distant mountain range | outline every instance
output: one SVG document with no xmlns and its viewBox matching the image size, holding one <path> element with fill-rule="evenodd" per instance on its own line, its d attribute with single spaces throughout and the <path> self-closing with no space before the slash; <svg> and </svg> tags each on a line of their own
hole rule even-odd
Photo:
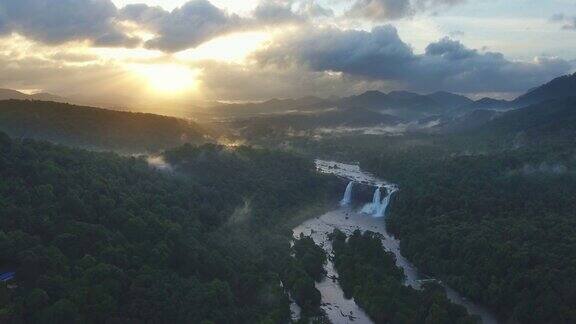
<svg viewBox="0 0 576 324">
<path fill-rule="evenodd" d="M 220 104 L 204 109 L 205 113 L 228 120 L 227 126 L 232 129 L 239 130 L 241 134 L 257 136 L 292 131 L 312 130 L 317 128 L 394 126 L 400 124 L 417 126 L 409 130 L 425 129 L 436 132 L 459 132 L 481 128 L 485 125 L 516 117 L 514 113 L 501 114 L 502 112 L 533 105 L 540 108 L 529 109 L 545 109 L 546 105 L 557 104 L 572 96 L 576 96 L 576 74 L 557 78 L 543 85 L 533 89 L 511 101 L 488 98 L 473 100 L 465 96 L 442 91 L 424 95 L 406 91 L 395 91 L 388 93 L 377 91 L 369 91 L 351 97 L 326 99 L 310 96 L 297 99 L 274 99 L 259 103 L 231 104 Z M 46 131 L 53 128 L 58 129 L 50 138 L 60 138 L 58 134 L 66 134 L 58 121 L 72 112 L 91 110 L 84 117 L 91 119 L 101 119 L 105 125 L 102 129 L 122 127 L 120 122 L 116 123 L 106 120 L 105 115 L 112 120 L 148 120 L 138 126 L 155 128 L 166 141 L 160 140 L 156 148 L 179 142 L 175 133 L 169 136 L 167 130 L 173 126 L 177 133 L 186 134 L 189 130 L 179 122 L 168 122 L 161 116 L 149 115 L 146 119 L 136 114 L 126 115 L 115 115 L 112 110 L 95 111 L 96 108 L 51 105 L 44 102 L 19 104 L 13 103 L 0 103 L 0 127 L 12 127 L 14 136 L 24 136 L 42 131 L 34 123 L 44 126 Z M 9 89 L 0 89 L 0 99 L 36 100 L 62 102 L 66 102 L 67 98 L 45 93 L 29 95 Z M 32 122 L 33 117 L 48 120 L 55 119 L 49 127 L 47 120 Z M 88 122 L 77 115 L 71 114 L 79 119 L 73 122 L 80 124 Z M 7 106 L 13 107 L 21 106 L 22 111 L 7 110 Z M 196 138 L 202 137 L 201 132 L 194 131 L 191 137 Z M 132 131 L 139 133 L 136 124 L 126 123 L 135 127 Z M 108 147 L 113 144 L 112 140 L 101 147 Z M 555 99 L 554 103 L 537 104 Z M 157 126 L 152 120 L 163 120 Z M 77 126 L 78 131 L 85 126 Z M 41 111 L 47 107 L 49 111 Z M 25 129 L 24 124 L 31 128 Z M 192 129 L 199 130 L 193 125 Z"/>
<path fill-rule="evenodd" d="M 323 99 L 316 97 L 308 97 L 297 99 L 275 99 L 260 103 L 220 105 L 211 109 L 215 115 L 230 118 L 228 126 L 248 138 L 287 134 L 296 131 L 306 131 L 324 128 L 344 128 L 353 131 L 360 128 L 403 126 L 404 131 L 455 133 L 478 129 L 505 116 L 504 112 L 523 107 L 527 103 L 537 103 L 551 98 L 562 100 L 576 94 L 576 74 L 558 78 L 527 93 L 511 101 L 488 98 L 473 100 L 465 96 L 441 91 L 425 95 L 404 91 L 395 91 L 388 93 L 377 91 L 368 91 L 359 95 L 342 98 Z"/>
<path fill-rule="evenodd" d="M 209 108 L 214 115 L 226 117 L 248 117 L 258 115 L 281 114 L 289 112 L 304 112 L 319 111 L 329 108 L 338 108 L 342 110 L 359 109 L 368 109 L 376 112 L 394 116 L 404 119 L 413 119 L 422 118 L 432 115 L 456 112 L 459 107 L 470 105 L 474 102 L 467 97 L 446 92 L 438 92 L 428 95 L 422 95 L 405 91 L 395 91 L 388 94 L 378 91 L 368 91 L 359 95 L 343 98 L 334 98 L 326 99 L 310 96 L 297 99 L 274 99 L 259 103 L 217 105 Z"/>
<path fill-rule="evenodd" d="M 388 126 L 395 125 L 404 121 L 398 117 L 373 111 L 365 108 L 334 109 L 304 113 L 305 112 L 277 115 L 269 115 L 246 118 L 240 118 L 233 121 L 229 124 L 233 129 L 241 130 L 242 137 L 249 139 L 257 139 L 258 137 L 276 135 L 284 136 L 284 134 L 323 128 L 329 129 L 343 127 L 352 128 L 371 127 L 377 125 Z"/>
<path fill-rule="evenodd" d="M 395 91 L 388 93 L 372 90 L 358 95 L 342 98 L 336 98 L 324 99 L 316 97 L 306 97 L 298 99 L 275 99 L 260 103 L 218 105 L 209 108 L 214 114 L 232 117 L 246 117 L 255 115 L 278 114 L 289 112 L 304 112 L 321 110 L 331 107 L 336 107 L 341 109 L 362 108 L 398 117 L 406 121 L 416 120 L 433 116 L 458 117 L 476 110 L 493 110 L 504 111 L 523 107 L 551 99 L 561 99 L 576 96 L 576 74 L 558 77 L 546 84 L 531 90 L 525 94 L 511 101 L 488 98 L 474 100 L 462 95 L 441 91 L 430 94 L 424 95 L 406 91 Z"/>
<path fill-rule="evenodd" d="M 19 100 L 38 100 L 42 101 L 65 102 L 71 101 L 66 98 L 51 94 L 47 93 L 38 93 L 29 95 L 16 90 L 6 89 L 0 89 L 0 100 L 8 100 L 12 99 Z"/>
<path fill-rule="evenodd" d="M 308 96 L 296 99 L 273 99 L 262 102 L 254 103 L 247 103 L 225 104 L 219 103 L 205 109 L 205 112 L 218 117 L 253 117 L 259 115 L 282 114 L 290 112 L 306 112 L 323 110 L 335 106 L 335 101 L 312 96 Z"/>
</svg>

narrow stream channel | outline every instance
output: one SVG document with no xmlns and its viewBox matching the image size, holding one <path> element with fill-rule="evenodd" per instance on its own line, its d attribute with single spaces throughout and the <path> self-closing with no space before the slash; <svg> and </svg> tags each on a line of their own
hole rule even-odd
<svg viewBox="0 0 576 324">
<path fill-rule="evenodd" d="M 405 284 L 417 289 L 421 288 L 422 277 L 414 266 L 405 258 L 401 255 L 399 246 L 400 242 L 387 232 L 385 218 L 367 214 L 345 205 L 337 209 L 303 223 L 293 229 L 293 237 L 298 237 L 301 233 L 307 236 L 311 236 L 318 245 L 322 246 L 328 254 L 332 256 L 332 246 L 327 236 L 336 228 L 349 235 L 356 230 L 377 232 L 382 235 L 382 242 L 385 249 L 395 254 L 396 258 L 396 264 L 403 269 L 406 276 Z M 322 308 L 332 323 L 373 323 L 366 313 L 351 299 L 346 299 L 337 279 L 338 275 L 334 268 L 333 263 L 329 260 L 326 266 L 327 276 L 322 282 L 316 284 L 317 289 L 322 293 Z M 318 160 L 316 162 L 319 172 L 330 173 L 355 182 L 376 187 L 386 188 L 389 192 L 396 190 L 395 186 L 388 183 L 360 170 L 359 166 L 328 161 Z M 499 322 L 491 312 L 479 305 L 468 300 L 457 292 L 442 283 L 446 290 L 448 298 L 454 303 L 464 306 L 470 314 L 478 315 L 484 324 L 494 324 Z"/>
</svg>

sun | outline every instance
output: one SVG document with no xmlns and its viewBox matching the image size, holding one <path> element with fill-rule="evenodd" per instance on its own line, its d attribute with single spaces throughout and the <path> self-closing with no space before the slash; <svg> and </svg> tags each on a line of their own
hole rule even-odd
<svg viewBox="0 0 576 324">
<path fill-rule="evenodd" d="M 195 90 L 197 83 L 198 70 L 195 70 L 183 65 L 175 64 L 135 64 L 130 67 L 137 75 L 145 81 L 152 90 L 160 94 L 176 94 Z"/>
</svg>

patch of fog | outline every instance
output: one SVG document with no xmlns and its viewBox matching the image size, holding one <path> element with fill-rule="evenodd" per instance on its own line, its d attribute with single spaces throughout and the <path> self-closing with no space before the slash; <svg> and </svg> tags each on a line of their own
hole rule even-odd
<svg viewBox="0 0 576 324">
<path fill-rule="evenodd" d="M 166 171 L 171 172 L 173 171 L 173 167 L 168 163 L 165 160 L 163 156 L 159 155 L 154 155 L 156 156 L 147 156 L 146 160 L 149 165 L 155 169 L 162 171 Z"/>
<path fill-rule="evenodd" d="M 245 199 L 243 205 L 236 208 L 235 210 L 228 221 L 228 224 L 236 224 L 244 222 L 249 219 L 252 212 L 251 201 L 247 199 Z"/>
<path fill-rule="evenodd" d="M 437 126 L 440 124 L 440 120 L 435 120 L 424 123 L 417 122 L 401 123 L 393 125 L 385 125 L 365 127 L 356 127 L 344 126 L 328 128 L 317 128 L 315 131 L 318 136 L 326 135 L 353 134 L 370 135 L 389 135 L 393 136 L 398 135 L 402 135 L 408 132 L 419 131 L 429 129 Z"/>
</svg>

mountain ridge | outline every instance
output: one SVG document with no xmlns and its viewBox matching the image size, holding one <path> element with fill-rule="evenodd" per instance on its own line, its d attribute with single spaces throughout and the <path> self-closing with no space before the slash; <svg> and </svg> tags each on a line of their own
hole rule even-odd
<svg viewBox="0 0 576 324">
<path fill-rule="evenodd" d="M 208 141 L 208 134 L 197 124 L 187 120 L 171 117 L 146 113 L 136 113 L 47 101 L 13 100 L 0 101 L 0 129 L 13 137 L 40 139 L 70 146 L 88 148 L 98 150 L 114 150 L 129 153 L 155 152 L 187 143 L 202 143 Z"/>
<path fill-rule="evenodd" d="M 516 98 L 512 103 L 516 106 L 525 106 L 541 102 L 552 99 L 559 99 L 571 97 L 576 95 L 576 73 L 558 77 L 540 86 L 530 90 L 524 94 Z"/>
<path fill-rule="evenodd" d="M 0 100 L 31 100 L 48 101 L 61 102 L 66 103 L 72 101 L 68 99 L 60 96 L 45 92 L 41 92 L 32 94 L 27 94 L 17 90 L 5 88 L 0 88 Z"/>
</svg>

